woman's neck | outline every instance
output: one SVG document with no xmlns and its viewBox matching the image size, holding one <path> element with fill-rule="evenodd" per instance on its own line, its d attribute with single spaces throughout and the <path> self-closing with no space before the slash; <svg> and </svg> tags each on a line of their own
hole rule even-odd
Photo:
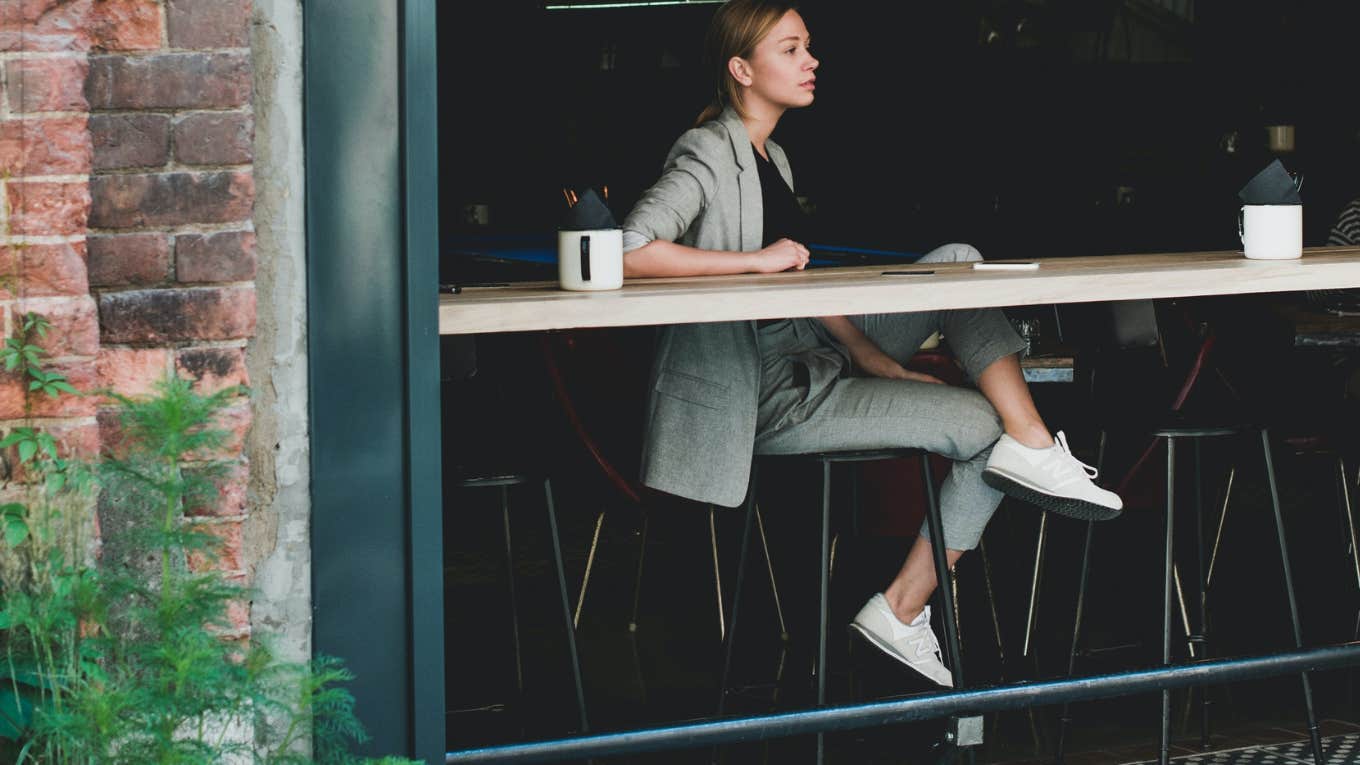
<svg viewBox="0 0 1360 765">
<path fill-rule="evenodd" d="M 785 109 L 766 103 L 747 103 L 745 106 L 746 115 L 742 119 L 752 143 L 761 156 L 768 159 L 765 147 L 766 142 L 772 133 Z"/>
</svg>

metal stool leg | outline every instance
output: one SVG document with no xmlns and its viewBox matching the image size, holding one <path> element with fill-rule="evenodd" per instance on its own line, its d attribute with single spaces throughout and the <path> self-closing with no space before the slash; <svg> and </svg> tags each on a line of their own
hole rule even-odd
<svg viewBox="0 0 1360 765">
<path fill-rule="evenodd" d="M 1022 656 L 1029 657 L 1031 653 L 1031 643 L 1036 619 L 1039 600 L 1039 583 L 1041 579 L 1048 534 L 1047 528 L 1049 515 L 1046 511 L 1041 513 L 1035 548 L 1034 560 L 1032 569 L 1030 595 L 1022 651 Z"/>
<path fill-rule="evenodd" d="M 524 688 L 517 599 L 515 583 L 514 564 L 507 486 L 500 486 L 499 491 L 503 522 L 507 570 L 507 577 L 511 608 L 512 642 L 514 651 L 517 700 L 522 696 Z"/>
<path fill-rule="evenodd" d="M 1196 571 L 1199 589 L 1198 608 L 1199 650 L 1196 658 L 1205 659 L 1208 655 L 1207 584 L 1207 566 L 1205 552 L 1205 538 L 1202 477 L 1202 458 L 1200 441 L 1196 439 L 1194 452 L 1195 472 L 1195 520 L 1196 538 L 1195 542 L 1197 559 Z M 1197 689 L 1200 696 L 1201 730 L 1200 748 L 1207 751 L 1210 745 L 1210 704 L 1207 687 L 1202 686 Z M 1194 649 L 1194 637 L 1192 636 L 1191 649 Z"/>
<path fill-rule="evenodd" d="M 638 552 L 638 557 L 633 594 L 633 602 L 630 620 L 628 627 L 630 633 L 635 633 L 638 628 L 641 586 L 649 528 L 649 515 L 644 512 L 642 516 L 642 524 Z"/>
<path fill-rule="evenodd" d="M 1084 609 L 1084 605 L 1089 576 L 1090 556 L 1093 540 L 1095 525 L 1093 521 L 1088 521 L 1083 546 L 1082 561 L 1080 565 L 1079 582 L 1071 643 L 1068 660 L 1067 677 L 1073 677 L 1075 670 Z M 1061 710 L 1058 736 L 1055 748 L 1055 762 L 1059 765 L 1063 762 L 1066 732 L 1071 723 L 1070 712 L 1070 702 L 1065 702 Z M 1107 442 L 1107 432 L 1102 429 L 1099 435 L 1097 461 L 1097 471 L 1103 470 L 1105 453 Z"/>
<path fill-rule="evenodd" d="M 1218 554 L 1220 549 L 1225 522 L 1236 471 L 1236 466 L 1230 468 L 1219 514 L 1219 520 L 1206 575 L 1206 589 L 1211 587 Z"/>
<path fill-rule="evenodd" d="M 941 599 L 942 622 L 944 628 L 954 690 L 964 688 L 964 674 L 962 665 L 958 626 L 955 619 L 955 601 L 950 570 L 948 565 L 942 518 L 935 491 L 928 455 L 923 454 L 921 458 L 923 484 L 926 491 L 927 500 L 926 515 L 937 579 L 937 590 Z M 975 761 L 976 753 L 970 746 L 967 756 L 970 762 Z"/>
<path fill-rule="evenodd" d="M 559 592 L 571 663 L 582 734 L 589 731 L 582 678 L 576 641 L 574 622 L 567 592 L 561 548 L 552 490 L 549 479 L 545 479 L 543 484 L 553 550 Z"/>
<path fill-rule="evenodd" d="M 819 561 L 819 620 L 818 647 L 816 671 L 816 702 L 818 707 L 824 706 L 826 699 L 826 653 L 829 612 L 830 519 L 831 497 L 831 463 L 824 460 L 822 464 L 822 514 L 821 553 Z M 820 732 L 817 735 L 817 761 L 819 765 L 824 762 L 825 752 L 825 734 Z"/>
<path fill-rule="evenodd" d="M 1067 677 L 1074 677 L 1084 610 L 1084 604 L 1089 577 L 1090 558 L 1095 525 L 1094 521 L 1088 521 L 1083 549 L 1071 645 L 1068 658 Z M 1070 711 L 1070 702 L 1064 702 L 1060 716 L 1058 736 L 1055 748 L 1055 763 L 1063 763 L 1066 733 L 1071 722 Z"/>
<path fill-rule="evenodd" d="M 750 537 L 755 513 L 755 499 L 756 493 L 755 470 L 753 466 L 744 515 L 743 532 L 734 592 L 732 596 L 732 609 L 731 620 L 725 636 L 724 660 L 720 684 L 718 715 L 723 714 L 727 692 L 740 603 L 748 559 Z"/>
<path fill-rule="evenodd" d="M 985 542 L 979 541 L 978 551 L 983 571 L 984 584 L 990 612 L 998 654 L 999 661 L 1004 669 L 1006 659 L 1004 644 L 992 579 L 990 562 L 986 551 Z"/>
<path fill-rule="evenodd" d="M 781 641 L 787 643 L 790 639 L 782 609 L 782 605 L 772 559 L 763 524 L 763 517 L 757 502 L 755 506 L 755 516 L 757 529 L 766 564 L 770 584 L 780 630 Z"/>
<path fill-rule="evenodd" d="M 1165 545 L 1164 550 L 1164 588 L 1162 646 L 1162 666 L 1168 666 L 1171 660 L 1171 630 L 1173 587 L 1173 561 L 1175 485 L 1175 438 L 1167 438 L 1167 459 L 1166 510 L 1164 520 Z M 1169 688 L 1163 688 L 1161 695 L 1161 728 L 1159 752 L 1159 765 L 1167 765 L 1169 758 L 1171 731 L 1171 693 Z"/>
<path fill-rule="evenodd" d="M 1338 456 L 1337 461 L 1345 517 L 1349 542 L 1349 551 L 1356 578 L 1357 592 L 1360 592 L 1360 544 L 1357 539 L 1356 523 L 1351 501 L 1347 478 L 1348 472 L 1343 458 Z M 1357 631 L 1352 639 L 1360 639 L 1360 630 Z"/>
<path fill-rule="evenodd" d="M 579 621 L 585 598 L 587 593 L 594 561 L 597 551 L 599 538 L 606 513 L 603 510 L 598 514 L 587 559 L 573 620 L 574 626 L 579 626 Z"/>
<path fill-rule="evenodd" d="M 1303 647 L 1301 628 L 1286 541 L 1286 535 L 1273 465 L 1273 460 L 1268 431 L 1262 427 L 1260 435 L 1273 508 L 1289 606 L 1295 645 L 1298 649 Z M 1305 671 L 1301 675 L 1309 733 L 1315 765 L 1322 765 L 1324 760 L 1318 725 L 1315 714 L 1310 679 Z"/>
<path fill-rule="evenodd" d="M 718 622 L 720 633 L 720 641 L 724 640 L 726 635 L 725 610 L 724 606 L 716 527 L 716 511 L 713 505 L 709 505 L 709 525 L 714 576 Z"/>
</svg>

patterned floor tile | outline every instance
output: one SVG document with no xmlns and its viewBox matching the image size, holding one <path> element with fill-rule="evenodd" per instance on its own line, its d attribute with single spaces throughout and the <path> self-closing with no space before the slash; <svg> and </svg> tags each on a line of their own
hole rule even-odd
<svg viewBox="0 0 1360 765">
<path fill-rule="evenodd" d="M 1283 744 L 1250 747 L 1174 757 L 1172 763 L 1188 765 L 1313 765 L 1309 741 L 1297 741 Z M 1327 737 L 1322 741 L 1326 765 L 1360 765 L 1360 733 Z M 1151 765 L 1152 761 L 1137 760 L 1126 765 Z"/>
<path fill-rule="evenodd" d="M 1326 765 L 1360 765 L 1360 733 L 1341 736 L 1335 736 L 1324 739 L 1323 748 Z M 1293 762 L 1312 763 L 1311 746 L 1305 741 L 1262 748 L 1265 750 L 1290 758 Z"/>
</svg>

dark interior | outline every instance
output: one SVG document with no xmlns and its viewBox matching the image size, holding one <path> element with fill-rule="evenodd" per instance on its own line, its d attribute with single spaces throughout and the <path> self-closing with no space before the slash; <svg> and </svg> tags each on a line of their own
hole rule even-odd
<svg viewBox="0 0 1360 765">
<path fill-rule="evenodd" d="M 1305 246 L 1322 245 L 1338 209 L 1360 193 L 1360 99 L 1354 98 L 1354 46 L 1360 3 L 1204 0 L 974 0 L 930 3 L 809 0 L 801 4 L 820 64 L 816 105 L 786 115 L 774 137 L 788 152 L 818 243 L 920 253 L 950 240 L 973 243 L 991 258 L 1235 249 L 1237 189 L 1274 158 L 1305 177 Z M 653 508 L 639 628 L 627 630 L 642 515 L 602 470 L 564 412 L 537 333 L 443 340 L 449 748 L 568 735 L 574 708 L 540 493 L 527 489 L 511 495 L 527 692 L 516 702 L 498 501 L 492 493 L 453 494 L 448 478 L 475 463 L 545 469 L 554 482 L 570 596 L 575 601 L 600 510 L 607 512 L 578 636 L 593 730 L 616 730 L 706 717 L 713 712 L 720 655 L 706 509 L 676 499 Z M 552 11 L 526 0 L 440 4 L 441 281 L 552 279 L 555 267 L 497 253 L 548 242 L 565 210 L 561 188 L 607 187 L 618 220 L 660 171 L 667 149 L 708 101 L 699 57 L 711 5 Z M 1297 294 L 1177 301 L 1177 342 L 1198 343 L 1198 320 L 1218 328 L 1221 375 L 1198 392 L 1202 404 L 1230 395 L 1262 406 L 1279 428 L 1329 421 L 1331 433 L 1351 433 L 1353 348 L 1296 349 L 1291 328 L 1270 306 L 1303 300 Z M 1021 656 L 1038 513 L 1008 499 L 987 534 L 1005 661 L 993 641 L 982 568 L 972 555 L 960 567 L 965 659 L 981 684 L 1058 676 L 1065 670 L 1083 525 L 1054 523 L 1032 656 Z M 771 483 L 769 535 L 789 610 L 791 643 L 781 644 L 763 579 L 747 583 L 748 631 L 738 654 L 738 682 L 753 686 L 730 707 L 736 714 L 804 708 L 811 704 L 807 671 L 815 624 L 816 480 L 797 471 Z M 1084 671 L 1112 671 L 1155 664 L 1160 651 L 1160 508 L 1165 458 L 1158 452 L 1130 485 L 1128 513 L 1098 534 Z M 1351 639 L 1360 598 L 1336 504 L 1332 463 L 1281 448 L 1278 466 L 1308 644 Z M 1267 487 L 1256 463 L 1244 463 L 1212 596 L 1215 656 L 1283 650 L 1289 643 Z M 897 566 L 919 523 L 918 488 L 891 465 L 867 471 L 863 534 L 843 542 L 832 602 L 832 702 L 902 694 L 888 673 L 847 653 L 843 624 Z M 630 328 L 549 334 L 578 413 L 609 463 L 631 478 L 636 470 L 652 331 Z M 1096 307 L 1010 311 L 1042 321 L 1042 343 L 1078 347 L 1077 383 L 1034 386 L 1043 416 L 1091 463 L 1097 438 L 1093 410 L 1163 396 L 1179 380 L 1153 349 L 1106 360 L 1110 379 L 1089 385 L 1104 333 Z M 1155 754 L 1157 700 L 1144 696 L 1082 705 L 1070 744 L 1075 764 L 1124 762 Z M 1210 690 L 1215 746 L 1263 731 L 1295 730 L 1303 716 L 1295 677 Z M 982 762 L 1050 761 L 1057 723 L 1056 708 L 990 718 Z M 929 762 L 940 727 L 928 725 L 832 737 L 831 762 Z M 1351 674 L 1333 671 L 1315 679 L 1319 713 L 1332 731 L 1360 732 Z M 808 739 L 728 750 L 725 762 L 811 762 Z M 1177 746 L 1198 746 L 1198 696 L 1176 698 Z M 1206 511 L 1213 520 L 1231 450 L 1206 454 Z M 739 513 L 716 515 L 724 577 L 735 571 Z M 1106 475 L 1122 475 L 1138 457 L 1142 442 L 1115 446 Z M 1266 127 L 1295 125 L 1295 150 L 1271 152 Z M 1179 550 L 1193 572 L 1193 517 L 1182 511 Z M 708 762 L 708 752 L 680 752 L 619 762 Z"/>
</svg>

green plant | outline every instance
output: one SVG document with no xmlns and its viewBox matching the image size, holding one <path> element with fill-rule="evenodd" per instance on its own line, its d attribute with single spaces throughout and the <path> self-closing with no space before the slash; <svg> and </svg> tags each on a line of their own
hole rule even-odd
<svg viewBox="0 0 1360 765">
<path fill-rule="evenodd" d="M 323 659 L 306 666 L 280 661 L 261 640 L 229 640 L 228 609 L 248 595 L 208 564 L 220 543 L 203 525 L 186 517 L 186 509 L 209 504 L 225 465 L 213 457 L 226 438 L 214 420 L 243 391 L 235 388 L 200 396 L 186 380 L 169 376 L 149 398 L 133 399 L 105 393 L 121 407 L 121 438 L 92 463 L 64 457 L 53 435 L 31 425 L 12 429 L 0 444 L 16 451 L 20 479 L 9 484 L 0 507 L 0 761 L 38 765 L 244 762 L 283 765 L 315 762 L 356 763 L 349 746 L 365 737 L 343 685 L 351 677 L 337 661 Z M 8 370 L 29 376 L 28 393 L 55 396 L 74 392 L 66 381 L 43 371 L 33 340 L 46 332 L 46 322 L 30 313 L 0 353 Z M 104 554 L 96 560 L 90 510 L 96 503 L 128 520 L 121 528 L 104 530 Z"/>
</svg>

